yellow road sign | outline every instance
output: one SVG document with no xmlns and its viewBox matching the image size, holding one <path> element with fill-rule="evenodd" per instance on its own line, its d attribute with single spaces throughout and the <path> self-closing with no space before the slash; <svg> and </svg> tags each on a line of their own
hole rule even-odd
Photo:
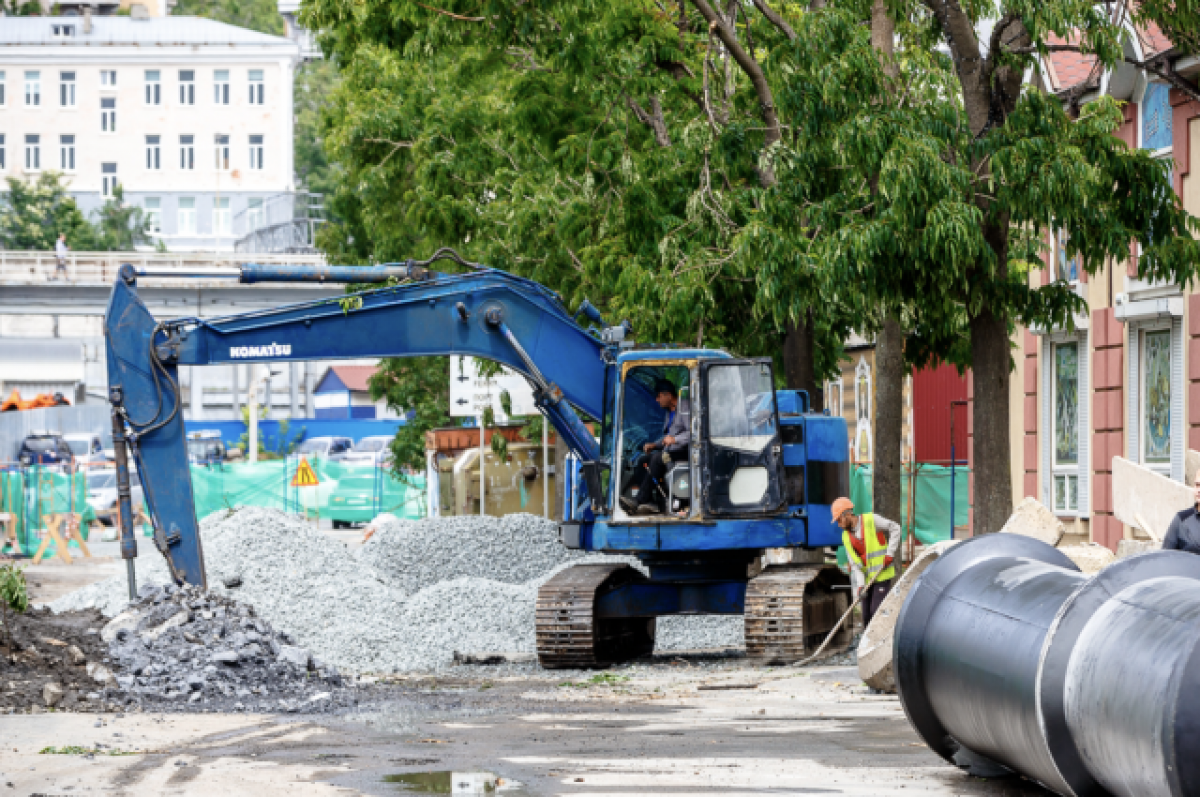
<svg viewBox="0 0 1200 797">
<path fill-rule="evenodd" d="M 291 482 L 291 487 L 299 487 L 318 486 L 320 482 L 311 466 L 305 457 L 302 457 L 296 472 Z"/>
</svg>

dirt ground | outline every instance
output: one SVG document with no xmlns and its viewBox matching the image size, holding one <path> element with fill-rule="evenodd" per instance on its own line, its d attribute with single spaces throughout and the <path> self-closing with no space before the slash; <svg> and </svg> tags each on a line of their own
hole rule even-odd
<svg viewBox="0 0 1200 797">
<path fill-rule="evenodd" d="M 637 665 L 567 682 L 543 675 L 490 679 L 476 667 L 469 678 L 409 678 L 378 685 L 357 710 L 337 716 L 47 714 L 0 716 L 0 795 L 288 795 L 417 794 L 448 793 L 449 777 L 421 776 L 426 790 L 384 780 L 402 773 L 492 773 L 502 778 L 502 795 L 761 795 L 838 794 L 876 797 L 886 794 L 1041 797 L 1049 793 L 1017 779 L 988 781 L 970 778 L 932 754 L 911 729 L 896 697 L 868 695 L 850 667 L 768 671 L 735 661 L 716 667 L 684 658 Z M 49 746 L 79 748 L 65 753 L 39 753 Z"/>
</svg>

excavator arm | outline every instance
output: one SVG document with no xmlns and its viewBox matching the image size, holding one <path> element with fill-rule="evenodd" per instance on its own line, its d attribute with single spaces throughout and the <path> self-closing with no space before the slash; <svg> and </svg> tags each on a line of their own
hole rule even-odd
<svg viewBox="0 0 1200 797">
<path fill-rule="evenodd" d="M 600 457 L 596 442 L 571 405 L 598 419 L 602 414 L 607 343 L 577 324 L 555 293 L 536 283 L 485 267 L 466 274 L 441 274 L 410 263 L 369 267 L 290 267 L 246 265 L 222 275 L 248 282 L 401 282 L 397 284 L 353 294 L 216 319 L 183 318 L 158 322 L 137 295 L 137 277 L 148 275 L 127 265 L 121 268 L 105 318 L 108 372 L 119 483 L 123 557 L 127 560 L 133 592 L 133 558 L 136 554 L 129 497 L 127 452 L 135 457 L 154 528 L 155 544 L 167 559 L 176 582 L 205 585 L 204 564 L 188 464 L 177 374 L 178 366 L 382 357 L 465 355 L 497 361 L 524 375 L 532 384 L 537 405 L 578 458 L 592 462 Z M 585 303 L 583 310 L 592 321 L 600 321 L 598 312 Z"/>
</svg>

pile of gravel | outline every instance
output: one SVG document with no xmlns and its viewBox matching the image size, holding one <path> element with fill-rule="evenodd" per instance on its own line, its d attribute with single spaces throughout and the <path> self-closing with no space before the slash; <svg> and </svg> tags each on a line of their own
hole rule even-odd
<svg viewBox="0 0 1200 797">
<path fill-rule="evenodd" d="M 510 584 L 521 584 L 543 578 L 558 566 L 585 558 L 587 554 L 565 548 L 559 540 L 558 525 L 554 522 L 528 513 L 517 513 L 500 517 L 454 516 L 414 521 L 399 520 L 384 525 L 357 551 L 357 557 L 374 568 L 396 589 L 410 595 L 450 579 L 475 578 Z"/>
<path fill-rule="evenodd" d="M 571 551 L 559 544 L 556 523 L 524 513 L 499 518 L 453 517 L 388 523 L 356 554 L 296 516 L 270 509 L 247 507 L 212 514 L 200 524 L 211 596 L 228 597 L 253 608 L 257 617 L 285 633 L 316 656 L 345 673 L 394 672 L 452 667 L 454 653 L 521 653 L 535 650 L 534 609 L 538 587 L 564 567 L 591 560 L 612 561 L 614 557 Z M 743 647 L 741 617 L 672 617 L 659 619 L 658 650 L 687 650 Z M 126 578 L 122 575 L 80 590 L 50 604 L 55 612 L 96 608 L 113 617 L 127 604 Z M 170 581 L 162 558 L 150 548 L 137 560 L 139 584 L 159 585 Z"/>
<path fill-rule="evenodd" d="M 325 711 L 354 703 L 353 693 L 345 688 L 337 669 L 322 662 L 285 633 L 277 632 L 250 607 L 188 585 L 182 589 L 169 586 L 143 588 L 140 600 L 126 608 L 101 630 L 101 639 L 108 643 L 115 677 L 109 685 L 109 698 L 114 691 L 127 702 L 152 703 L 157 710 L 174 707 L 195 710 Z"/>
</svg>

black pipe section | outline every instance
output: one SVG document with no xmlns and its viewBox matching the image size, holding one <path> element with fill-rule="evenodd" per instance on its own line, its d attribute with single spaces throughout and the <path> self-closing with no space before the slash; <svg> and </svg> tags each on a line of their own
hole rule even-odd
<svg viewBox="0 0 1200 797">
<path fill-rule="evenodd" d="M 1066 797 L 1200 797 L 1200 557 L 1179 552 L 1156 552 L 1118 561 L 1090 579 L 1057 549 L 1029 537 L 995 533 L 966 541 L 948 551 L 918 578 L 897 619 L 893 662 L 899 695 L 911 723 L 930 747 L 942 757 L 977 774 L 1019 773 Z"/>
</svg>

